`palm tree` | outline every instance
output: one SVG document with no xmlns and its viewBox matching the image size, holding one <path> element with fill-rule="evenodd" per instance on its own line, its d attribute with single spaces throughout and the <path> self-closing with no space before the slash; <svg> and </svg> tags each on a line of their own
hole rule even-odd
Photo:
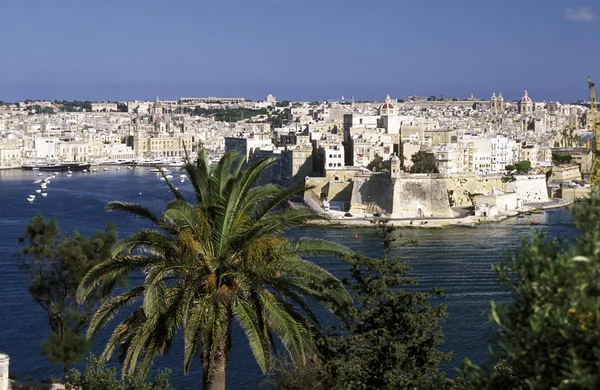
<svg viewBox="0 0 600 390">
<path fill-rule="evenodd" d="M 351 253 L 347 248 L 324 240 L 302 238 L 294 243 L 283 237 L 282 233 L 307 221 L 324 218 L 309 209 L 283 207 L 289 198 L 306 190 L 304 186 L 286 189 L 274 184 L 256 185 L 261 172 L 275 163 L 275 159 L 267 159 L 243 170 L 244 159 L 228 152 L 211 171 L 206 151 L 200 151 L 196 165 L 189 161 L 184 168 L 194 189 L 195 203 L 191 203 L 167 180 L 174 197 L 159 218 L 142 205 L 112 201 L 106 208 L 110 211 L 125 211 L 150 222 L 154 227 L 140 230 L 116 244 L 111 259 L 93 268 L 83 279 L 78 292 L 81 301 L 95 288 L 140 270 L 144 277 L 141 283 L 107 301 L 100 307 L 90 323 L 87 337 L 93 337 L 122 307 L 137 303 L 133 311 L 114 330 L 103 353 L 104 359 L 109 359 L 118 345 L 124 374 L 148 370 L 154 357 L 167 352 L 177 331 L 182 329 L 184 340 L 184 372 L 188 372 L 193 358 L 201 354 L 203 369 L 203 389 L 224 389 L 226 369 L 231 345 L 231 328 L 235 320 L 245 332 L 255 358 L 263 372 L 269 371 L 276 345 L 283 346 L 295 364 L 303 364 L 307 359 L 318 357 L 317 343 L 322 329 L 307 300 L 319 303 L 330 309 L 351 303 L 350 297 L 340 282 L 324 269 L 301 257 L 308 255 L 332 255 L 341 257 Z"/>
</svg>

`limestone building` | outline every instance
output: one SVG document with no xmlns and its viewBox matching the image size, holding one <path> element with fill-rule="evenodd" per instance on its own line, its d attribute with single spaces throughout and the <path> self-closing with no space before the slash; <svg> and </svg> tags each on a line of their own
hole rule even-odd
<svg viewBox="0 0 600 390">
<path fill-rule="evenodd" d="M 94 112 L 116 112 L 117 110 L 117 103 L 96 102 L 95 103 L 91 103 L 91 111 Z"/>
</svg>

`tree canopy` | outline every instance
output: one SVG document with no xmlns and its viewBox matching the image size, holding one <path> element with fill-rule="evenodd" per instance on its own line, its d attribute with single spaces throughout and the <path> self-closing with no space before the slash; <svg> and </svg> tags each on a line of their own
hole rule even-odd
<svg viewBox="0 0 600 390">
<path fill-rule="evenodd" d="M 444 373 L 439 371 L 440 362 L 449 360 L 450 354 L 442 353 L 438 348 L 443 342 L 442 324 L 446 317 L 446 308 L 440 301 L 444 293 L 436 289 L 424 291 L 418 289 L 416 277 L 410 276 L 411 268 L 391 253 L 406 245 L 414 245 L 414 242 L 399 240 L 398 230 L 381 223 L 377 228 L 386 252 L 383 259 L 376 259 L 357 254 L 346 259 L 351 265 L 349 276 L 341 280 L 350 291 L 354 301 L 354 307 L 335 312 L 340 322 L 338 326 L 330 328 L 325 345 L 323 363 L 314 363 L 301 368 L 286 364 L 278 365 L 266 383 L 279 390 L 382 389 L 438 389 L 451 388 L 453 382 L 445 378 Z"/>
<path fill-rule="evenodd" d="M 513 164 L 510 164 L 505 166 L 505 170 L 508 172 L 516 171 L 517 174 L 528 174 L 531 169 L 531 162 L 528 160 L 522 160 L 524 161 L 519 161 Z"/>
<path fill-rule="evenodd" d="M 410 173 L 439 173 L 439 170 L 437 166 L 437 161 L 434 153 L 427 152 L 423 151 L 419 151 L 411 156 L 411 160 L 413 164 L 410 168 Z"/>
<path fill-rule="evenodd" d="M 85 274 L 94 266 L 106 260 L 110 255 L 110 247 L 118 240 L 115 225 L 110 223 L 105 229 L 88 238 L 76 232 L 71 236 L 63 236 L 54 218 L 46 222 L 40 213 L 26 227 L 24 236 L 19 239 L 20 247 L 16 254 L 20 264 L 20 269 L 26 273 L 30 281 L 28 291 L 46 313 L 51 329 L 49 336 L 42 344 L 41 352 L 54 363 L 63 365 L 65 372 L 71 365 L 82 361 L 90 345 L 82 333 L 87 327 L 94 311 L 99 307 L 100 301 L 110 293 L 115 283 L 110 283 L 100 288 L 93 288 L 87 301 L 81 304 L 77 302 L 76 291 Z"/>
<path fill-rule="evenodd" d="M 421 388 L 428 386 L 440 389 L 446 380 L 438 368 L 441 361 L 449 361 L 451 355 L 442 353 L 438 348 L 444 341 L 442 325 L 446 317 L 446 307 L 438 302 L 443 296 L 442 290 L 420 291 L 415 287 L 418 283 L 416 278 L 409 276 L 410 266 L 392 255 L 390 250 L 395 244 L 398 233 L 395 228 L 383 224 L 378 227 L 387 254 L 381 260 L 360 255 L 352 256 L 349 260 L 351 266 L 350 277 L 342 279 L 344 284 L 351 292 L 355 305 L 352 309 L 337 313 L 342 324 L 328 339 L 329 352 L 325 359 L 325 368 L 331 377 L 334 389 L 398 389 Z M 431 301 L 438 301 L 434 306 Z"/>
<path fill-rule="evenodd" d="M 124 373 L 147 372 L 154 357 L 167 352 L 174 336 L 179 330 L 183 330 L 184 346 L 183 366 L 187 373 L 195 356 L 201 355 L 203 367 L 203 384 L 205 389 L 225 389 L 225 375 L 231 347 L 231 330 L 235 323 L 243 329 L 259 367 L 265 372 L 269 371 L 275 346 L 284 348 L 294 364 L 303 365 L 310 359 L 319 359 L 317 344 L 322 337 L 321 325 L 306 299 L 330 309 L 350 306 L 351 300 L 343 284 L 327 271 L 302 257 L 312 255 L 344 256 L 353 253 L 343 246 L 319 239 L 303 239 L 293 242 L 282 236 L 282 232 L 311 220 L 324 219 L 321 215 L 307 208 L 283 208 L 288 199 L 305 191 L 307 187 L 285 188 L 272 184 L 256 185 L 260 173 L 277 162 L 274 158 L 264 160 L 243 171 L 244 159 L 228 152 L 212 170 L 206 150 L 200 150 L 196 164 L 188 161 L 185 170 L 194 189 L 194 202 L 189 202 L 163 174 L 175 198 L 166 205 L 163 215 L 157 216 L 141 205 L 122 202 L 111 202 L 106 209 L 113 211 L 124 211 L 149 221 L 154 228 L 140 230 L 116 244 L 110 259 L 92 269 L 81 282 L 78 297 L 82 300 L 87 298 L 95 287 L 113 283 L 116 278 L 140 271 L 144 277 L 138 284 L 105 302 L 92 319 L 87 335 L 92 337 L 122 308 L 136 302 L 131 313 L 114 329 L 102 356 L 107 359 L 118 346 Z"/>
<path fill-rule="evenodd" d="M 391 163 L 389 159 L 385 160 L 380 156 L 376 153 L 372 161 L 365 167 L 373 172 L 383 172 L 387 171 L 388 172 L 390 171 Z"/>
<path fill-rule="evenodd" d="M 516 256 L 510 256 L 494 268 L 501 284 L 513 295 L 509 304 L 492 304 L 490 318 L 495 327 L 494 346 L 489 366 L 479 367 L 467 361 L 460 379 L 464 389 L 595 389 L 600 388 L 600 284 L 600 229 L 598 223 L 600 216 L 600 191 L 595 187 L 590 198 L 574 204 L 573 215 L 578 234 L 577 241 L 570 245 L 556 238 L 551 239 L 540 233 L 522 243 Z"/>
<path fill-rule="evenodd" d="M 145 376 L 139 374 L 124 380 L 117 379 L 117 370 L 114 368 L 107 368 L 103 360 L 91 354 L 86 360 L 86 365 L 83 373 L 74 368 L 69 370 L 65 378 L 65 390 L 173 390 L 169 380 L 171 370 L 160 370 L 156 374 L 150 381 L 147 381 Z"/>
<path fill-rule="evenodd" d="M 554 164 L 559 165 L 563 164 L 567 164 L 571 162 L 573 158 L 570 154 L 562 152 L 553 152 L 552 155 L 552 160 Z"/>
</svg>

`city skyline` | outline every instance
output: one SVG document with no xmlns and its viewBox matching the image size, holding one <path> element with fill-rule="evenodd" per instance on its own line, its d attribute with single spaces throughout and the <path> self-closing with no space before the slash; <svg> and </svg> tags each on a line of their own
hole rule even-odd
<svg viewBox="0 0 600 390">
<path fill-rule="evenodd" d="M 256 100 L 271 93 L 279 99 L 323 101 L 343 96 L 360 100 L 382 100 L 386 93 L 401 100 L 409 95 L 458 97 L 463 98 L 471 94 L 486 99 L 493 93 L 502 93 L 507 100 L 517 100 L 526 88 L 534 100 L 578 101 L 587 99 L 587 77 L 600 78 L 600 54 L 591 50 L 598 27 L 599 4 L 591 0 L 574 2 L 550 0 L 543 3 L 508 1 L 496 5 L 467 0 L 452 5 L 441 0 L 428 3 L 383 0 L 370 4 L 363 1 L 268 0 L 217 2 L 196 2 L 183 0 L 167 4 L 155 0 L 121 2 L 114 0 L 81 3 L 69 0 L 59 4 L 37 0 L 0 0 L 0 12 L 5 18 L 0 30 L 6 38 L 3 43 L 5 55 L 0 65 L 0 100 L 15 101 L 23 99 L 108 100 L 150 99 L 156 96 L 167 99 L 189 96 L 241 96 Z"/>
</svg>

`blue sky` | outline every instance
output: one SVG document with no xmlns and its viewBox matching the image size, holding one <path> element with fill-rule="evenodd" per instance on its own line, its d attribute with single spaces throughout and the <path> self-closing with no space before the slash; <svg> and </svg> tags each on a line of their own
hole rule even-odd
<svg viewBox="0 0 600 390">
<path fill-rule="evenodd" d="M 394 98 L 403 98 L 411 94 L 466 97 L 471 93 L 484 97 L 500 92 L 508 99 L 517 99 L 525 88 L 534 100 L 584 100 L 587 95 L 587 77 L 591 76 L 600 82 L 600 0 L 586 0 L 228 0 L 0 0 L 0 100 L 46 99 L 114 100 L 160 98 L 171 99 L 183 96 L 241 96 L 260 100 L 270 92 L 280 99 L 326 100 L 340 97 L 382 100 L 387 92 Z"/>
</svg>

